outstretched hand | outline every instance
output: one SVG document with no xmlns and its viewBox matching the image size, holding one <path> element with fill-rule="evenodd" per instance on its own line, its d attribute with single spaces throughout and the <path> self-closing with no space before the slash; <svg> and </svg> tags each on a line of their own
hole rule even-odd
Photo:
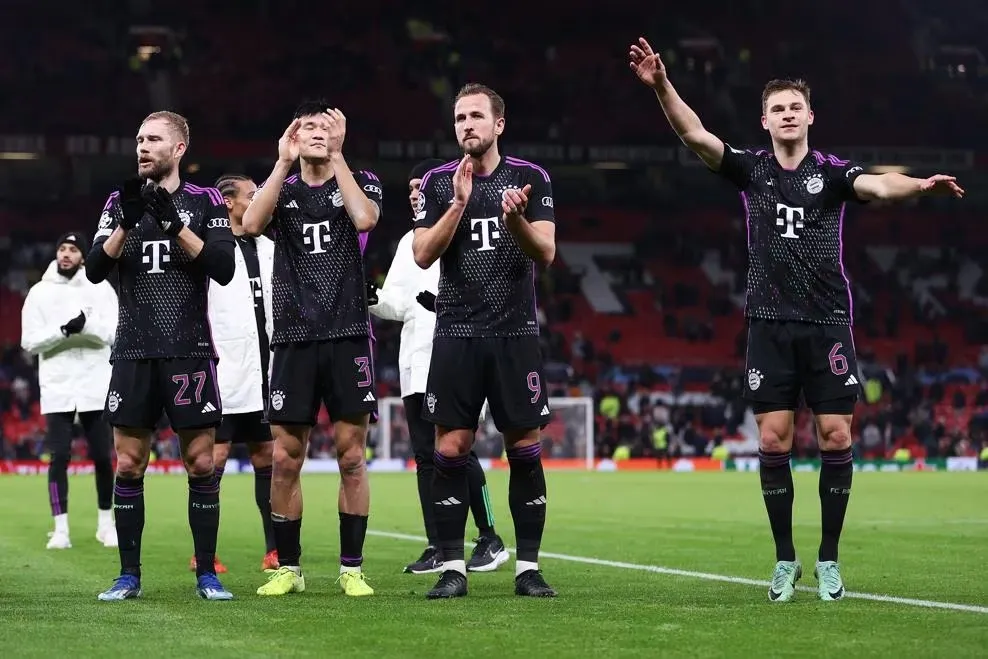
<svg viewBox="0 0 988 659">
<path fill-rule="evenodd" d="M 322 115 L 326 120 L 329 127 L 327 149 L 330 154 L 337 153 L 341 153 L 346 132 L 346 118 L 340 110 L 335 109 L 327 109 Z"/>
<path fill-rule="evenodd" d="M 935 195 L 950 195 L 958 198 L 962 198 L 966 192 L 956 182 L 956 177 L 941 174 L 937 174 L 926 179 L 921 183 L 920 189 L 924 194 Z"/>
<path fill-rule="evenodd" d="M 473 166 L 469 156 L 465 155 L 457 167 L 453 175 L 452 179 L 454 191 L 454 198 L 456 202 L 464 206 L 468 203 L 472 192 L 472 182 Z"/>
<path fill-rule="evenodd" d="M 152 216 L 165 234 L 176 238 L 185 225 L 181 220 L 171 194 L 165 189 L 159 186 L 154 186 L 145 190 L 142 197 L 146 200 L 148 214 Z"/>
<path fill-rule="evenodd" d="M 629 54 L 630 60 L 629 64 L 631 68 L 642 82 L 653 89 L 657 89 L 667 81 L 666 69 L 659 55 L 654 52 L 646 39 L 640 36 L 637 44 L 631 45 Z"/>
<path fill-rule="evenodd" d="M 131 231 L 141 220 L 146 210 L 146 202 L 143 197 L 144 179 L 140 177 L 132 177 L 123 183 L 120 189 L 120 203 L 123 216 L 118 225 L 125 231 Z"/>
<path fill-rule="evenodd" d="M 279 159 L 287 163 L 293 163 L 299 158 L 299 144 L 297 134 L 301 125 L 301 120 L 296 117 L 287 128 L 278 143 L 278 151 Z"/>
<path fill-rule="evenodd" d="M 502 210 L 504 211 L 506 218 L 523 218 L 527 205 L 532 187 L 531 184 L 526 184 L 524 188 L 520 190 L 516 189 L 509 189 L 504 192 L 502 199 Z"/>
</svg>

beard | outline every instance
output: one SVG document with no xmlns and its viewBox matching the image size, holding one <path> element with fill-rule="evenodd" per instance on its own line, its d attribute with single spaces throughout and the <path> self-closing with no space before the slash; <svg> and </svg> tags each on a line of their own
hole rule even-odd
<svg viewBox="0 0 988 659">
<path fill-rule="evenodd" d="M 72 279 L 77 273 L 81 267 L 81 263 L 68 267 L 69 268 L 64 268 L 59 264 L 56 265 L 58 274 L 63 277 L 68 279 Z"/>
<path fill-rule="evenodd" d="M 174 163 L 167 161 L 157 161 L 157 160 L 152 163 L 151 167 L 144 176 L 146 177 L 148 181 L 152 181 L 159 184 L 162 180 L 173 172 L 175 167 Z M 140 176 L 140 167 L 139 165 L 138 170 Z"/>
<path fill-rule="evenodd" d="M 493 136 L 486 140 L 482 138 L 478 140 L 472 139 L 467 146 L 462 141 L 460 145 L 463 149 L 465 154 L 475 158 L 479 158 L 486 154 L 492 146 L 494 142 Z"/>
</svg>

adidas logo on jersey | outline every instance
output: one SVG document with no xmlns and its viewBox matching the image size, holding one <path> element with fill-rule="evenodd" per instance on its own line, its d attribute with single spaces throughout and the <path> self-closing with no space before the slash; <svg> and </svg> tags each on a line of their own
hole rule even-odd
<svg viewBox="0 0 988 659">
<path fill-rule="evenodd" d="M 546 416 L 550 414 L 550 411 L 547 405 L 544 405 L 543 409 L 542 407 L 541 415 Z"/>
<path fill-rule="evenodd" d="M 216 411 L 217 408 L 210 402 L 207 401 L 206 405 L 203 407 L 202 412 L 204 414 Z"/>
<path fill-rule="evenodd" d="M 368 392 L 365 397 L 364 396 L 363 402 L 374 402 L 376 399 L 371 392 Z"/>
<path fill-rule="evenodd" d="M 296 200 L 291 200 L 287 205 L 286 203 L 286 208 L 292 208 L 297 209 L 299 208 L 298 204 Z"/>
<path fill-rule="evenodd" d="M 859 383 L 858 379 L 853 375 L 852 375 L 845 381 L 845 386 L 851 386 L 858 385 Z"/>
</svg>

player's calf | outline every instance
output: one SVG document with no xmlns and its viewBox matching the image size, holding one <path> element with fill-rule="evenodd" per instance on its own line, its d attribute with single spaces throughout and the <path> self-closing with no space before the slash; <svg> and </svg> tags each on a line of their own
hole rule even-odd
<svg viewBox="0 0 988 659">
<path fill-rule="evenodd" d="M 847 510 L 853 477 L 853 456 L 850 430 L 851 416 L 841 414 L 817 413 L 818 435 L 820 439 L 821 466 L 819 480 L 819 493 L 821 504 L 822 531 L 818 559 L 823 564 L 837 564 L 839 541 Z M 833 583 L 834 587 L 833 592 L 837 592 L 836 584 L 840 581 L 838 569 Z M 847 407 L 853 408 L 853 400 L 846 403 Z"/>
<path fill-rule="evenodd" d="M 370 503 L 369 484 L 365 458 L 368 417 L 364 416 L 356 419 L 336 421 L 334 429 L 334 434 L 337 451 L 337 460 L 340 473 L 340 508 L 339 512 L 340 556 L 340 586 L 344 593 L 351 596 L 364 596 L 373 594 L 373 590 L 369 585 L 361 572 L 363 546 L 366 536 Z"/>
<path fill-rule="evenodd" d="M 300 473 L 304 460 L 306 443 L 308 436 L 308 427 L 300 426 L 272 426 L 272 433 L 275 439 L 272 454 L 272 478 L 270 496 L 272 525 L 280 566 L 300 575 L 302 507 Z"/>
<path fill-rule="evenodd" d="M 275 569 L 279 568 L 279 562 L 271 515 L 271 499 L 273 447 L 273 441 L 248 443 L 248 450 L 254 474 L 254 481 L 255 501 L 261 517 L 265 546 L 265 553 L 262 563 L 262 570 Z"/>
<path fill-rule="evenodd" d="M 517 548 L 515 593 L 519 595 L 541 597 L 551 597 L 557 594 L 544 580 L 538 567 L 538 556 L 545 525 L 547 502 L 547 491 L 544 471 L 541 461 L 541 447 L 538 428 L 520 433 L 505 433 L 506 449 L 509 465 L 509 505 L 514 523 Z"/>
</svg>

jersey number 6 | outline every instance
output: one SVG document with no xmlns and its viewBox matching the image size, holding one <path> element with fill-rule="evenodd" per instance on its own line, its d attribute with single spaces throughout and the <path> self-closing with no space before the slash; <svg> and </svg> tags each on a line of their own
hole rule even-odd
<svg viewBox="0 0 988 659">
<path fill-rule="evenodd" d="M 832 373 L 839 376 L 848 372 L 848 363 L 846 358 L 839 352 L 842 347 L 842 343 L 837 342 L 833 347 L 829 353 L 828 357 L 830 366 Z"/>
</svg>

